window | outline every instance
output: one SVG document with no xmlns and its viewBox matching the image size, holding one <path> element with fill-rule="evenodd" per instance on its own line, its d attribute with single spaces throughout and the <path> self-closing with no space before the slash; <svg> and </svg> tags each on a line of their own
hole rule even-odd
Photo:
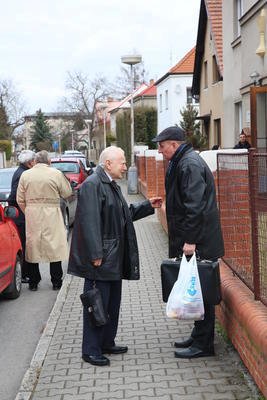
<svg viewBox="0 0 267 400">
<path fill-rule="evenodd" d="M 221 80 L 221 78 L 218 67 L 216 57 L 217 56 L 213 55 L 212 61 L 213 71 L 212 69 L 213 77 L 213 84 Z"/>
<path fill-rule="evenodd" d="M 160 112 L 162 112 L 162 94 L 160 94 Z"/>
<path fill-rule="evenodd" d="M 186 90 L 187 104 L 192 104 L 193 102 L 192 96 L 191 87 L 187 87 Z"/>
<path fill-rule="evenodd" d="M 243 124 L 242 123 L 242 102 L 237 102 L 239 103 L 235 103 L 235 134 L 236 138 L 238 138 L 240 133 L 242 129 Z"/>
<path fill-rule="evenodd" d="M 165 109 L 168 110 L 168 90 L 165 90 Z"/>
<path fill-rule="evenodd" d="M 214 122 L 214 143 L 219 145 L 220 147 L 221 143 L 221 119 L 215 119 Z"/>
<path fill-rule="evenodd" d="M 204 88 L 207 88 L 208 86 L 208 68 L 207 61 L 205 61 L 204 64 Z"/>
<path fill-rule="evenodd" d="M 235 37 L 236 37 L 240 36 L 241 32 L 239 19 L 242 17 L 243 13 L 243 0 L 235 0 L 234 3 L 234 8 L 235 6 L 234 13 L 234 29 Z"/>
</svg>

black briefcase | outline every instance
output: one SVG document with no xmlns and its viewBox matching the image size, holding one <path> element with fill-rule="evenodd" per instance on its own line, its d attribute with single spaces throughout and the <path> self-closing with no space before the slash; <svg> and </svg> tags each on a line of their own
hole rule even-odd
<svg viewBox="0 0 267 400">
<path fill-rule="evenodd" d="M 220 277 L 219 262 L 217 261 L 201 260 L 197 260 L 198 269 L 199 275 L 203 298 L 204 303 L 216 305 L 220 303 L 221 299 Z M 162 261 L 161 266 L 161 274 L 162 292 L 163 302 L 167 302 L 168 298 L 173 286 L 176 281 L 178 277 L 180 267 L 181 259 L 168 259 Z"/>
<path fill-rule="evenodd" d="M 107 324 L 109 318 L 104 309 L 103 303 L 100 291 L 97 287 L 92 287 L 94 288 L 90 289 L 86 292 L 81 294 L 80 297 L 81 300 L 83 305 L 87 310 L 89 314 L 89 321 L 91 326 L 95 326 L 99 327 Z"/>
</svg>

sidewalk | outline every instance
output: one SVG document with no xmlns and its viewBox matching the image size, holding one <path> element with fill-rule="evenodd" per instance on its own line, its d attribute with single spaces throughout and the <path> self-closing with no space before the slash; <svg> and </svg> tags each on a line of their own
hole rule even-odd
<svg viewBox="0 0 267 400">
<path fill-rule="evenodd" d="M 231 345 L 227 344 L 220 335 L 216 333 L 215 344 L 216 357 L 182 360 L 174 358 L 173 343 L 175 339 L 188 338 L 193 323 L 170 320 L 165 315 L 165 304 L 161 301 L 160 263 L 162 259 L 167 257 L 167 237 L 156 217 L 152 216 L 135 223 L 139 246 L 141 270 L 141 281 L 124 281 L 121 312 L 117 343 L 128 345 L 129 349 L 128 353 L 121 355 L 110 355 L 111 366 L 105 367 L 95 367 L 83 362 L 81 358 L 82 318 L 82 309 L 79 296 L 83 288 L 83 280 L 67 275 L 60 291 L 44 332 L 37 347 L 29 369 L 25 375 L 16 400 L 42 399 L 65 400 L 89 400 L 126 399 L 137 400 L 150 399 L 173 400 L 219 400 L 243 399 L 247 400 L 258 399 L 257 390 L 242 364 L 238 355 Z M 143 200 L 142 196 L 129 196 L 128 201 Z M 121 182 L 122 190 L 126 190 L 125 182 Z"/>
</svg>

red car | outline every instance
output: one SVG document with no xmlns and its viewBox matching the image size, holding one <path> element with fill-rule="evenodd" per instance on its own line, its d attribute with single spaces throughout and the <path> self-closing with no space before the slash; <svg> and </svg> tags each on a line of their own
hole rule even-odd
<svg viewBox="0 0 267 400">
<path fill-rule="evenodd" d="M 4 209 L 0 203 L 0 293 L 7 298 L 12 299 L 19 297 L 21 289 L 21 276 L 22 254 L 22 246 L 16 226 L 12 220 L 14 218 L 18 215 L 18 210 L 14 207 L 5 207 Z"/>
<path fill-rule="evenodd" d="M 74 188 L 79 190 L 79 187 L 84 180 L 88 177 L 88 174 L 82 161 L 76 158 L 52 158 L 51 161 L 51 166 L 63 172 L 66 176 L 71 182 L 76 182 L 77 184 L 78 185 Z"/>
</svg>

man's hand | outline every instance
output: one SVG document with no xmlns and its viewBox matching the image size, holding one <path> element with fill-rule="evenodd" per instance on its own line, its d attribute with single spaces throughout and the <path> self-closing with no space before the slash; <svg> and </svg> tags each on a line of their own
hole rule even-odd
<svg viewBox="0 0 267 400">
<path fill-rule="evenodd" d="M 196 249 L 196 245 L 195 244 L 191 244 L 185 243 L 184 242 L 183 251 L 186 256 L 189 255 L 193 255 L 193 253 L 194 253 Z"/>
<path fill-rule="evenodd" d="M 94 259 L 96 260 L 92 260 L 91 262 L 94 267 L 99 267 L 102 263 L 102 259 Z"/>
<path fill-rule="evenodd" d="M 155 208 L 159 208 L 163 205 L 162 204 L 163 201 L 161 197 L 152 197 L 154 198 L 150 198 L 149 200 L 151 204 L 152 207 Z"/>
</svg>

